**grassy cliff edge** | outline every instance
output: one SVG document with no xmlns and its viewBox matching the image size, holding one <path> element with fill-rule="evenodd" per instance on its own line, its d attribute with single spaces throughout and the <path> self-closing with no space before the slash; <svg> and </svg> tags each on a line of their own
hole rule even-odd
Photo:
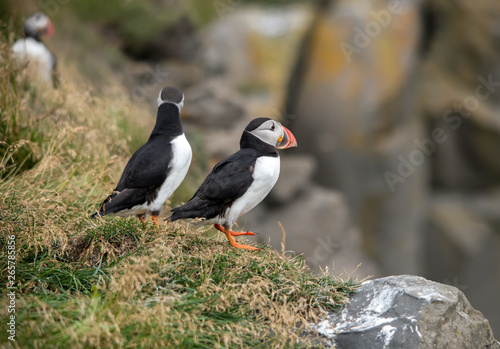
<svg viewBox="0 0 500 349">
<path fill-rule="evenodd" d="M 356 286 L 355 282 L 325 275 L 316 276 L 307 272 L 307 268 L 301 257 L 287 257 L 266 247 L 260 252 L 232 249 L 222 236 L 181 223 L 162 225 L 158 228 L 132 219 L 109 218 L 92 221 L 87 217 L 111 189 L 132 151 L 129 131 L 138 128 L 134 120 L 149 116 L 132 105 L 122 90 L 96 95 L 80 78 L 67 81 L 57 90 L 32 86 L 22 78 L 22 69 L 9 59 L 9 43 L 0 43 L 0 179 L 0 276 L 3 293 L 0 302 L 0 321 L 3 325 L 9 321 L 7 289 L 9 272 L 8 245 L 15 240 L 15 295 L 16 342 L 8 340 L 6 330 L 0 336 L 0 344 L 23 348 L 74 347 L 186 347 L 203 348 L 226 347 L 285 347 L 306 346 L 316 339 L 308 335 L 308 323 L 326 311 L 341 307 Z M 77 76 L 76 69 L 62 67 L 65 76 Z"/>
</svg>

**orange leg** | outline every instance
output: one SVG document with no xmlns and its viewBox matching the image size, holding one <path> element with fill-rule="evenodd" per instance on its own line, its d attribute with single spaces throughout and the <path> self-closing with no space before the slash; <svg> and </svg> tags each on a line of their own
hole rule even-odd
<svg viewBox="0 0 500 349">
<path fill-rule="evenodd" d="M 141 214 L 137 215 L 137 217 L 138 218 L 140 222 L 144 224 L 146 222 L 145 219 L 145 215 Z"/>
<path fill-rule="evenodd" d="M 256 235 L 256 233 L 248 231 L 246 232 L 235 232 L 230 230 L 226 230 L 219 224 L 215 224 L 214 227 L 218 230 L 226 234 L 225 230 L 226 231 L 232 236 L 237 236 L 248 235 L 252 235 L 250 236 Z"/>
<path fill-rule="evenodd" d="M 219 224 L 214 224 L 214 227 L 218 230 L 224 233 L 227 237 L 232 247 L 253 250 L 260 250 L 260 248 L 253 247 L 248 245 L 238 244 L 235 240 L 233 236 L 246 235 L 256 235 L 252 232 L 243 232 L 239 233 L 237 232 L 233 232 L 228 229 L 226 229 Z"/>
<path fill-rule="evenodd" d="M 237 236 L 248 235 L 252 235 L 250 236 L 257 235 L 253 232 L 249 232 L 251 231 L 245 232 L 236 232 L 228 230 L 229 234 L 232 236 Z"/>
<path fill-rule="evenodd" d="M 158 221 L 158 216 L 151 216 L 152 218 L 153 223 L 155 226 L 159 226 Z"/>
</svg>

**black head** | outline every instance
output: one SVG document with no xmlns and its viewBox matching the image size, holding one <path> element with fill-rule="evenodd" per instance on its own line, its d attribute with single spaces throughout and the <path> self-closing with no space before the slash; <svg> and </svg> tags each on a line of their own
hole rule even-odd
<svg viewBox="0 0 500 349">
<path fill-rule="evenodd" d="M 296 147 L 297 145 L 295 138 L 292 133 L 278 122 L 269 118 L 261 117 L 253 120 L 246 126 L 244 133 L 248 133 L 259 139 L 261 141 L 277 149 L 285 149 L 291 147 Z"/>
<path fill-rule="evenodd" d="M 24 29 L 23 27 L 25 37 L 31 37 L 37 40 L 40 40 L 41 35 L 52 36 L 54 32 L 54 28 L 49 18 L 44 14 L 40 12 L 35 12 L 29 16 L 26 20 L 24 24 Z"/>
<path fill-rule="evenodd" d="M 165 87 L 160 92 L 157 100 L 158 106 L 158 110 L 156 123 L 151 135 L 152 138 L 158 135 L 168 136 L 164 139 L 172 139 L 176 136 L 181 135 L 183 132 L 180 116 L 180 112 L 184 103 L 184 95 L 180 90 L 174 87 Z"/>
<path fill-rule="evenodd" d="M 160 92 L 157 100 L 158 106 L 158 107 L 163 104 L 166 103 L 176 104 L 179 109 L 179 111 L 181 110 L 184 104 L 184 94 L 178 89 L 174 87 L 164 87 Z"/>
</svg>

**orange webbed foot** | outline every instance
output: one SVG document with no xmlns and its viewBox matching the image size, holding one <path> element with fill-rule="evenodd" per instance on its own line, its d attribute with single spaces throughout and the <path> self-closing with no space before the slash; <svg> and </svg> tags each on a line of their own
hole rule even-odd
<svg viewBox="0 0 500 349">
<path fill-rule="evenodd" d="M 137 217 L 141 223 L 145 224 L 146 222 L 145 218 L 145 214 L 141 214 L 137 215 Z"/>
<path fill-rule="evenodd" d="M 152 216 L 152 220 L 154 225 L 157 227 L 159 226 L 158 220 L 158 216 Z"/>
<path fill-rule="evenodd" d="M 232 246 L 236 248 L 246 249 L 251 250 L 262 250 L 259 248 L 254 247 L 248 245 L 238 244 L 235 240 L 233 236 L 248 235 L 255 235 L 255 233 L 251 232 L 233 232 L 228 229 L 226 229 L 219 224 L 214 224 L 214 227 L 218 230 L 224 233 L 227 237 L 231 245 Z"/>
<path fill-rule="evenodd" d="M 232 236 L 238 236 L 247 235 L 251 236 L 256 235 L 256 233 L 248 231 L 249 232 L 238 232 L 230 231 L 229 229 L 228 233 Z"/>
</svg>

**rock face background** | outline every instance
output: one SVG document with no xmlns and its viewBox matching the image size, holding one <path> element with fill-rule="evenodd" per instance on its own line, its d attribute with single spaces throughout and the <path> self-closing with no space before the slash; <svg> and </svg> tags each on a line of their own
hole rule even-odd
<svg viewBox="0 0 500 349">
<path fill-rule="evenodd" d="M 500 139 L 500 3 L 491 0 L 474 3 L 466 1 L 399 1 L 385 0 L 369 1 L 340 0 L 322 2 L 304 39 L 289 83 L 286 114 L 296 115 L 289 124 L 300 144 L 297 152 L 315 157 L 317 164 L 313 177 L 315 185 L 344 193 L 354 227 L 360 231 L 361 251 L 374 261 L 380 275 L 409 273 L 422 275 L 434 280 L 455 285 L 465 292 L 472 304 L 485 314 L 496 332 L 500 332 L 500 287 L 499 163 Z"/>
<path fill-rule="evenodd" d="M 415 348 L 500 349 L 500 344 L 494 337 L 488 322 L 481 313 L 474 309 L 460 290 L 451 286 L 429 281 L 420 277 L 404 275 L 383 278 L 363 283 L 359 290 L 351 298 L 351 303 L 338 314 L 333 314 L 315 327 L 318 332 L 331 340 L 330 344 L 334 345 L 339 349 L 349 349 Z"/>
<path fill-rule="evenodd" d="M 415 147 L 414 140 L 424 138 L 424 121 L 420 116 L 417 89 L 418 50 L 422 25 L 419 14 L 420 1 L 405 1 L 392 8 L 391 2 L 381 1 L 368 2 L 340 1 L 329 6 L 319 13 L 309 33 L 308 50 L 302 51 L 301 74 L 290 88 L 287 111 L 298 115 L 289 125 L 301 142 L 299 152 L 314 155 L 318 161 L 320 170 L 315 173 L 315 182 L 326 187 L 340 189 L 345 195 L 355 221 L 361 230 L 365 251 L 375 260 L 384 273 L 410 273 L 417 274 L 422 272 L 423 246 L 419 235 L 425 225 L 426 192 L 429 164 L 422 161 L 420 166 L 406 169 L 405 184 L 396 183 L 391 187 L 386 180 L 389 173 L 399 176 L 401 165 L 400 156 L 407 157 Z M 385 28 L 377 20 L 384 17 Z"/>
</svg>

